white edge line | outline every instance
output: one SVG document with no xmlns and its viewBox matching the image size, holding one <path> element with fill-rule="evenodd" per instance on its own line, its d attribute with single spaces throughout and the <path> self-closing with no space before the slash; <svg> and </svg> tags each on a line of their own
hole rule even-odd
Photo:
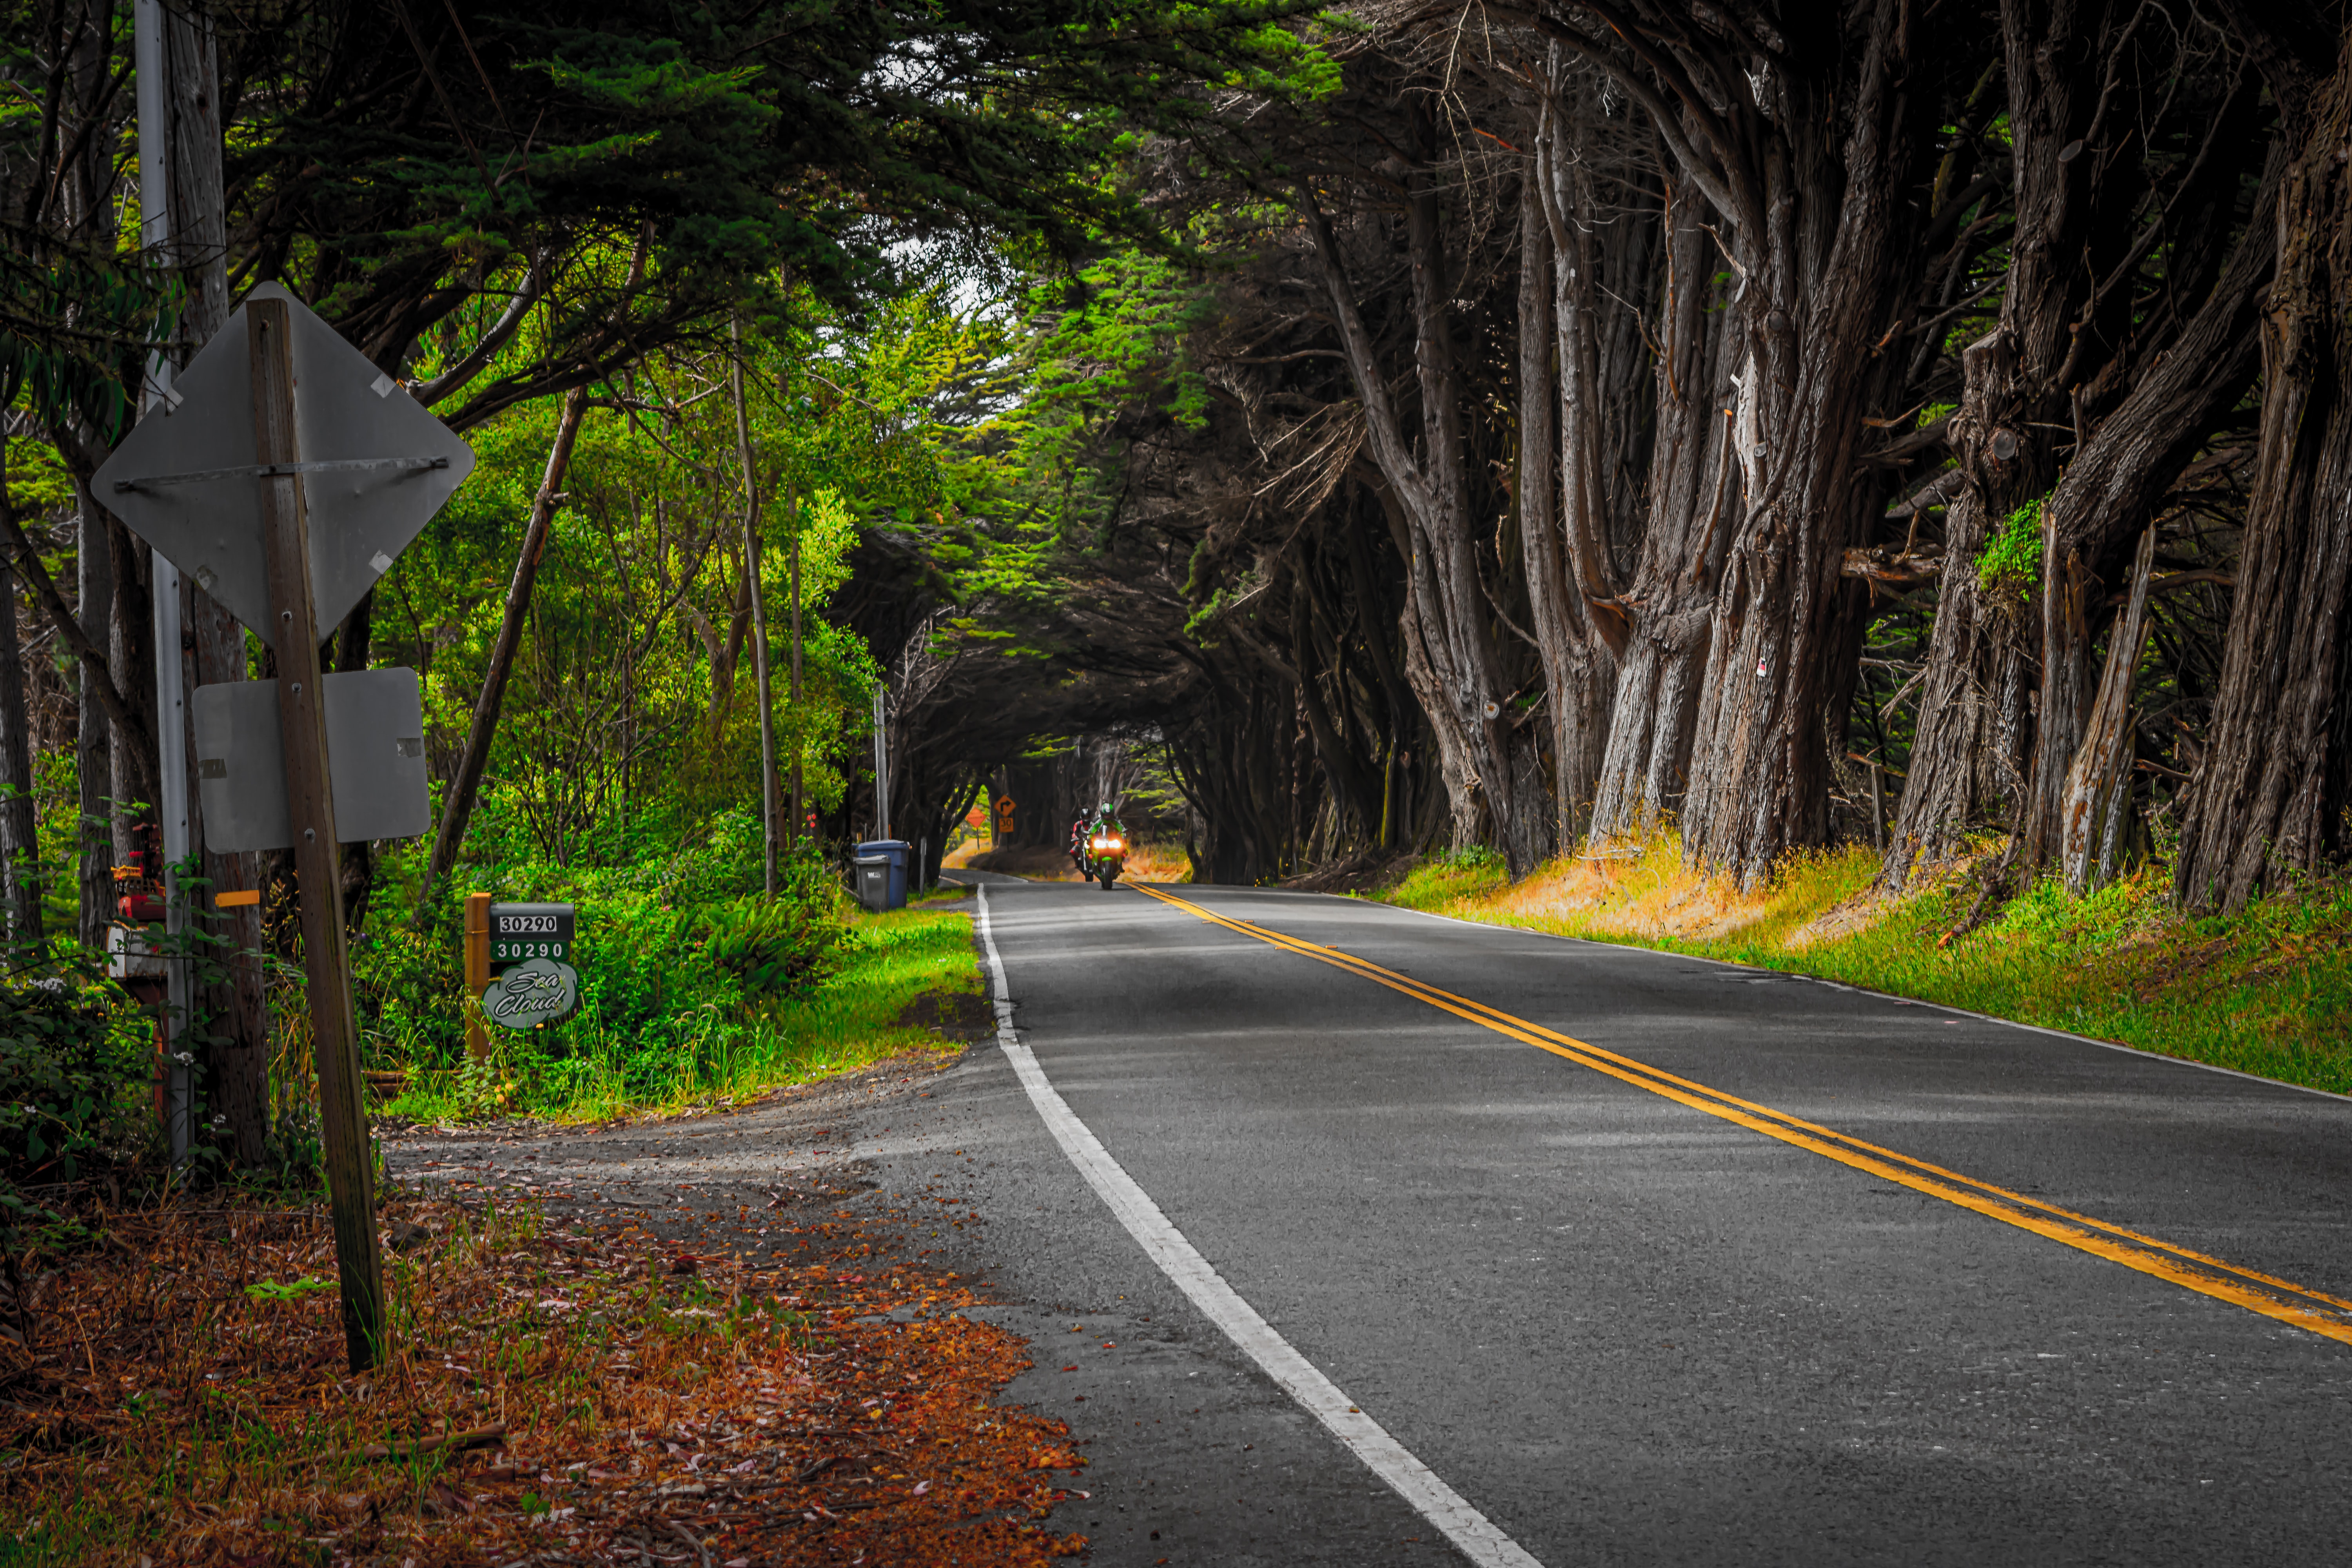
<svg viewBox="0 0 2352 1568">
<path fill-rule="evenodd" d="M 1371 899 L 1267 889 L 1233 889 L 1244 892 L 1281 892 L 1285 897 L 1329 899 L 1359 908 L 1374 907 L 1496 933 L 1524 936 L 1613 952 L 1649 954 L 1785 977 L 1948 1014 L 2123 1054 L 2141 1062 L 2162 1063 L 2218 1074 L 2263 1087 L 2326 1099 L 2340 1103 L 2352 1103 L 2352 1096 L 2157 1051 L 1967 1009 L 1793 971 L 1780 971 L 1670 949 L 1655 948 L 1446 915 Z"/>
<path fill-rule="evenodd" d="M 1431 1471 L 1281 1337 L 1210 1265 L 1108 1152 L 1056 1091 L 1015 1028 L 1002 959 L 992 936 L 986 885 L 979 885 L 979 927 L 990 970 L 1000 1045 L 1046 1125 L 1078 1171 L 1164 1274 L 1251 1359 L 1371 1470 L 1481 1568 L 1541 1568 L 1541 1564 Z"/>
</svg>

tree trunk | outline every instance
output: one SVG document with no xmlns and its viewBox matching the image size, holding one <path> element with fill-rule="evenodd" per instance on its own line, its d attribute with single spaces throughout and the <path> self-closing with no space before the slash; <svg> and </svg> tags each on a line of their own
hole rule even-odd
<svg viewBox="0 0 2352 1568">
<path fill-rule="evenodd" d="M 448 876 L 463 839 L 488 758 L 523 626 L 529 615 L 534 584 L 585 407 L 585 392 L 576 388 L 565 397 L 542 479 L 529 519 L 506 599 L 499 634 L 493 647 L 460 764 L 449 787 L 416 906 L 427 909 L 433 889 Z"/>
<path fill-rule="evenodd" d="M 2137 668 L 2146 643 L 2147 602 L 2157 530 L 2152 525 L 2144 532 L 2133 567 L 2128 605 L 2111 630 L 2105 666 L 2083 742 L 2066 772 L 2062 808 L 2061 866 L 2070 892 L 2078 897 L 2112 879 L 2118 867 L 2123 837 L 2130 813 L 2134 749 L 2131 701 Z"/>
<path fill-rule="evenodd" d="M 108 530 L 114 573 L 109 661 L 113 681 L 137 720 L 128 731 L 118 726 L 111 752 L 114 806 L 114 835 L 119 864 L 129 864 L 131 851 L 160 844 L 160 749 L 156 742 L 157 691 L 152 595 L 152 550 L 109 515 Z M 160 859 L 152 858 L 144 868 L 152 877 L 160 872 Z"/>
<path fill-rule="evenodd" d="M 116 738 L 126 716 L 105 658 L 110 640 L 114 569 L 110 550 L 112 522 L 88 490 L 87 477 L 99 460 L 82 449 L 81 433 L 68 426 L 52 432 L 75 479 L 79 532 L 74 613 L 81 659 L 76 708 L 78 938 L 91 954 L 103 954 L 115 904 L 111 800 Z M 82 136 L 61 161 L 54 190 L 72 240 L 100 253 L 113 250 L 110 224 L 111 146 L 106 136 Z M 68 0 L 57 19 L 68 33 L 66 67 L 71 84 L 68 91 L 83 121 L 95 125 L 106 112 L 112 72 L 110 8 L 93 0 Z M 20 552 L 19 569 L 30 579 L 38 569 L 37 563 Z M 116 699 L 110 713 L 103 692 Z"/>
<path fill-rule="evenodd" d="M 698 611 L 689 606 L 686 612 L 696 624 L 710 661 L 711 699 L 708 720 L 709 740 L 715 744 L 722 739 L 731 712 L 736 674 L 751 626 L 752 607 L 750 574 L 744 559 L 731 549 L 725 555 L 734 574 L 733 594 L 728 608 L 729 618 L 723 637 Z"/>
<path fill-rule="evenodd" d="M 1311 581 L 1312 560 L 1301 559 L 1294 583 L 1291 612 L 1292 659 L 1298 677 L 1300 710 L 1323 771 L 1342 810 L 1360 823 L 1371 818 L 1375 811 L 1371 788 L 1363 776 L 1353 753 L 1339 732 L 1320 688 L 1319 672 L 1332 667 L 1316 657 L 1311 626 L 1315 589 Z"/>
<path fill-rule="evenodd" d="M 373 889 L 376 858 L 373 841 L 357 841 L 341 846 L 338 868 L 347 940 L 356 940 L 364 924 Z M 373 587 L 359 599 L 338 630 L 333 651 L 333 669 L 338 673 L 357 673 L 371 667 Z"/>
<path fill-rule="evenodd" d="M 0 565 L 0 880 L 5 880 L 5 903 L 0 905 L 0 921 L 7 948 L 19 955 L 40 947 L 43 936 L 41 894 L 42 874 L 38 848 L 24 664 L 17 621 L 15 574 Z M 0 453 L 0 474 L 5 474 L 5 453 Z M 0 484 L 0 504 L 5 504 L 5 484 Z"/>
<path fill-rule="evenodd" d="M 1480 805 L 1477 757 L 1462 726 L 1453 721 L 1453 710 L 1423 636 L 1423 605 L 1436 592 L 1427 580 L 1433 570 L 1393 491 L 1383 483 L 1374 489 L 1407 563 L 1407 581 L 1399 619 L 1399 640 L 1404 684 L 1412 696 L 1415 708 L 1428 722 L 1437 755 L 1439 779 L 1444 785 L 1451 846 L 1457 850 L 1479 842 L 1488 822 Z"/>
<path fill-rule="evenodd" d="M 46 868 L 40 863 L 32 763 L 33 750 L 24 657 L 17 617 L 16 573 L 0 563 L 0 928 L 15 958 L 11 968 L 44 947 L 42 890 Z M 8 508 L 5 439 L 0 438 L 0 511 Z"/>
<path fill-rule="evenodd" d="M 1382 737 L 1390 732 L 1390 710 L 1378 690 L 1378 674 L 1367 675 L 1350 633 L 1347 592 L 1353 576 L 1352 562 L 1333 559 L 1334 528 L 1360 547 L 1363 542 L 1348 503 L 1354 498 L 1343 494 L 1339 502 L 1326 509 L 1324 525 L 1300 557 L 1305 651 L 1294 641 L 1293 661 L 1303 672 L 1313 672 L 1308 694 L 1330 736 L 1331 752 L 1343 762 L 1330 773 L 1335 802 L 1327 852 L 1329 857 L 1363 847 L 1375 839 L 1380 824 Z M 1359 632 L 1387 619 L 1376 592 L 1371 603 L 1356 606 L 1355 627 Z"/>
<path fill-rule="evenodd" d="M 1615 661 L 1598 636 L 1567 556 L 1559 513 L 1588 507 L 1599 486 L 1591 468 L 1599 443 L 1582 424 L 1599 413 L 1580 400 L 1595 393 L 1590 323 L 1560 321 L 1555 342 L 1554 246 L 1542 206 L 1539 168 L 1524 180 L 1521 199 L 1519 308 L 1519 529 L 1532 626 L 1543 664 L 1552 742 L 1553 842 L 1563 850 L 1580 841 L 1590 819 L 1608 731 Z M 1570 294 L 1562 308 L 1577 310 L 1583 300 Z M 1557 351 L 1560 361 L 1557 389 L 1551 363 Z M 1580 426 L 1570 433 L 1558 428 L 1562 419 Z M 1575 271 L 1574 261 L 1563 256 L 1556 264 Z"/>
<path fill-rule="evenodd" d="M 2123 567 L 2122 551 L 2251 384 L 2259 362 L 2269 365 L 2262 437 L 2264 454 L 2294 438 L 2273 428 L 2271 418 L 2296 416 L 2272 407 L 2281 374 L 2290 380 L 2314 362 L 2308 339 L 2279 320 L 2303 305 L 2283 303 L 2275 288 L 2267 315 L 2261 303 L 2286 225 L 2274 226 L 2259 216 L 2243 232 L 2226 268 L 2180 334 L 2073 457 L 2045 507 L 2042 576 L 2042 694 L 2024 827 L 2014 854 L 2021 866 L 2039 867 L 2056 856 L 2062 840 L 2065 771 L 2084 741 L 2094 691 L 2093 641 L 2098 630 L 2098 606 Z M 2245 607 L 2284 603 L 2252 595 L 2252 564 L 2263 545 L 2264 503 L 2282 504 L 2280 490 L 2264 491 L 2268 463 L 2260 456 L 2248 519 L 2232 640 Z M 2258 216 L 2271 212 L 2280 175 L 2274 158 L 2255 202 Z M 2230 668 L 2225 651 L 2222 702 L 2217 709 L 2217 738 L 2225 725 Z M 2271 362 L 2270 335 L 2297 339 Z M 2282 262 L 2280 289 L 2294 292 Z"/>
<path fill-rule="evenodd" d="M 2192 785 L 2175 872 L 2175 897 L 2185 908 L 2234 910 L 2277 877 L 2317 868 L 2343 852 L 2352 714 L 2343 627 L 2352 566 L 2352 174 L 2339 154 L 2352 135 L 2352 47 L 2334 59 L 2332 74 L 2316 58 L 2295 58 L 2261 29 L 2277 17 L 2236 4 L 2236 25 L 2273 48 L 2263 68 L 2285 110 L 2288 162 L 2276 203 L 2277 268 L 2260 324 L 2263 389 L 2253 483 L 2210 745 Z"/>
<path fill-rule="evenodd" d="M 777 774 L 771 665 L 765 616 L 765 589 L 761 553 L 761 502 L 755 458 L 751 440 L 743 387 L 740 317 L 730 316 L 730 338 L 734 350 L 730 369 L 730 384 L 740 463 L 746 500 L 743 537 L 757 696 L 763 855 L 763 892 L 772 898 L 776 891 L 782 828 Z"/>
<path fill-rule="evenodd" d="M 1169 735 L 1166 753 L 1181 792 L 1204 826 L 1193 876 L 1197 882 L 1245 886 L 1261 883 L 1280 875 L 1289 812 L 1297 700 L 1294 686 L 1268 665 L 1245 654 L 1226 655 L 1181 645 L 1173 651 L 1200 668 L 1209 698 L 1185 729 Z M 1256 743 L 1235 744 L 1236 736 L 1251 736 Z"/>
<path fill-rule="evenodd" d="M 1943 563 L 1906 781 L 1882 868 L 1882 886 L 1898 891 L 1958 851 L 1968 830 L 2021 801 L 2030 738 L 2028 710 L 2030 585 L 2016 581 L 1983 582 L 1977 560 L 2004 518 L 2026 498 L 2040 493 L 2055 464 L 2052 443 L 2034 413 L 2049 411 L 2029 391 L 2038 380 L 2019 363 L 2020 334 L 2004 325 L 1962 352 L 1964 392 L 1949 437 L 1965 481 L 1951 500 L 1945 517 Z M 2026 297 L 2012 268 L 2011 300 Z"/>
<path fill-rule="evenodd" d="M 1611 291 L 1629 300 L 1657 299 L 1657 357 L 1651 373 L 1653 420 L 1640 556 L 1622 591 L 1609 572 L 1611 553 L 1597 529 L 1610 510 L 1595 500 L 1584 502 L 1582 515 L 1593 520 L 1576 552 L 1581 590 L 1601 634 L 1613 647 L 1616 678 L 1589 834 L 1596 848 L 1641 837 L 1678 811 L 1684 800 L 1711 636 L 1715 591 L 1728 542 L 1740 527 L 1747 507 L 1733 461 L 1731 427 L 1722 413 L 1729 393 L 1728 359 L 1736 342 L 1732 314 L 1715 279 L 1715 242 L 1704 226 L 1696 186 L 1686 180 L 1673 188 L 1661 244 L 1662 281 L 1633 277 L 1606 279 Z M 1580 267 L 1579 280 L 1562 276 L 1561 320 L 1570 319 L 1567 290 L 1575 288 L 1579 315 L 1594 309 L 1591 289 L 1603 282 Z M 1591 419 L 1591 398 L 1564 384 L 1564 429 Z M 1556 240 L 1589 220 L 1573 205 L 1557 201 Z M 1590 468 L 1571 448 L 1565 467 Z M 1563 335 L 1564 363 L 1580 353 Z M 1582 413 L 1565 406 L 1575 396 Z"/>
<path fill-rule="evenodd" d="M 1734 253 L 1746 278 L 1738 310 L 1745 340 L 1735 408 L 1751 510 L 1735 539 L 1717 604 L 1684 825 L 1685 854 L 1750 886 L 1768 879 L 1789 848 L 1822 842 L 1827 831 L 1827 705 L 1839 679 L 1835 664 L 1851 633 L 1842 613 L 1843 552 L 1885 505 L 1874 483 L 1860 478 L 1859 437 L 1900 367 L 1874 351 L 1895 326 L 1889 313 L 1909 271 L 1904 239 L 1917 213 L 1903 201 L 1918 115 L 1908 100 L 1908 6 L 1880 0 L 1849 80 L 1777 73 L 1769 92 L 1775 133 L 1754 210 L 1743 209 Z M 1839 147 L 1827 144 L 1838 119 L 1851 126 Z"/>
<path fill-rule="evenodd" d="M 2014 220 L 1999 327 L 1962 353 L 1963 395 L 1948 434 L 1960 479 L 1945 517 L 1942 574 L 1907 775 L 1880 883 L 1894 891 L 1956 852 L 1968 830 L 1993 818 L 2022 816 L 2032 721 L 2024 699 L 2032 679 L 2029 627 L 2036 618 L 2037 584 L 2016 579 L 1988 584 L 1980 580 L 1977 558 L 2011 514 L 2048 492 L 2058 473 L 2057 431 L 2067 424 L 2070 399 L 2061 372 L 2085 374 L 2077 321 L 2098 276 L 2085 258 L 2095 223 L 2129 223 L 2128 204 L 2139 187 L 2118 175 L 2103 184 L 2093 178 L 2101 160 L 2079 155 L 2099 113 L 2114 20 L 2112 0 L 2076 6 L 2042 0 L 2002 0 L 2001 34 L 2012 148 Z"/>
<path fill-rule="evenodd" d="M 1517 810 L 1500 662 L 1492 636 L 1474 534 L 1461 388 L 1454 360 L 1451 289 L 1445 265 L 1441 197 L 1433 180 L 1416 175 L 1406 206 L 1421 427 L 1418 453 L 1407 437 L 1334 236 L 1309 187 L 1300 185 L 1298 208 L 1312 232 L 1322 278 L 1338 321 L 1343 355 L 1365 411 L 1368 446 L 1408 531 L 1412 631 L 1407 634 L 1407 678 L 1437 734 L 1452 805 L 1455 847 L 1475 844 L 1491 820 L 1494 838 L 1508 846 L 1524 840 L 1511 830 Z M 1427 111 L 1416 106 L 1412 114 L 1416 140 L 1428 139 Z"/>
<path fill-rule="evenodd" d="M 191 842 L 201 847 L 215 909 L 191 909 L 192 922 L 213 942 L 218 973 L 197 991 L 195 1037 L 205 1041 L 204 1084 L 226 1152 L 240 1166 L 254 1168 L 265 1158 L 269 1110 L 268 1091 L 268 1032 L 262 964 L 262 911 L 258 905 L 218 909 L 218 894 L 260 889 L 260 858 L 252 852 L 217 852 L 205 842 L 192 705 L 188 703 L 187 792 Z M 171 219 L 173 255 L 184 266 L 187 291 L 178 324 L 183 363 L 217 333 L 230 314 L 226 263 L 226 242 L 216 45 L 211 16 L 198 9 L 163 11 L 169 65 Z M 221 605 L 188 577 L 181 578 L 184 689 L 248 679 L 245 631 Z"/>
<path fill-rule="evenodd" d="M 267 1087 L 268 1033 L 261 956 L 263 910 L 257 905 L 218 909 L 220 894 L 261 889 L 260 856 L 250 852 L 219 853 L 205 844 L 204 867 L 214 909 L 192 900 L 191 924 L 209 941 L 217 972 L 202 984 L 194 999 L 198 1020 L 191 1035 L 204 1042 L 205 1094 L 226 1151 L 241 1167 L 257 1167 L 264 1158 L 269 1112 Z M 186 689 L 247 679 L 244 629 L 190 578 L 183 577 L 184 679 Z M 188 806 L 192 843 L 205 843 L 201 792 L 191 784 Z M 187 755 L 195 758 L 192 701 L 187 709 Z"/>
</svg>

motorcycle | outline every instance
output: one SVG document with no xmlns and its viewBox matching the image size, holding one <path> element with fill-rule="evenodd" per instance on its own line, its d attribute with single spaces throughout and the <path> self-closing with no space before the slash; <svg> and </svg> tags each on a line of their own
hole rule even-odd
<svg viewBox="0 0 2352 1568">
<path fill-rule="evenodd" d="M 1121 874 L 1127 846 L 1122 834 L 1117 828 L 1107 827 L 1088 834 L 1086 840 L 1086 855 L 1081 866 L 1082 874 L 1087 879 L 1098 881 L 1104 891 L 1111 890 L 1118 877 Z"/>
</svg>

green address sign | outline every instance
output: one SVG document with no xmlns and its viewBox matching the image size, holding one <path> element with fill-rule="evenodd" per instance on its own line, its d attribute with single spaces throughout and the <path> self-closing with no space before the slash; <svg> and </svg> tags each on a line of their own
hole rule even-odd
<svg viewBox="0 0 2352 1568">
<path fill-rule="evenodd" d="M 493 903 L 490 907 L 490 961 L 493 969 L 540 958 L 569 963 L 574 941 L 575 910 L 571 904 Z"/>
<path fill-rule="evenodd" d="M 493 903 L 489 907 L 489 964 L 492 979 L 482 998 L 485 1013 L 492 1021 L 518 1030 L 567 1018 L 578 1005 L 579 976 L 571 963 L 575 935 L 575 907 L 570 904 Z"/>
</svg>

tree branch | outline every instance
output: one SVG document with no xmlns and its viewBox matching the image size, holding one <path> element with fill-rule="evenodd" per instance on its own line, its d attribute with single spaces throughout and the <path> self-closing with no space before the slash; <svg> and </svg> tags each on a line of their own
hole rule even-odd
<svg viewBox="0 0 2352 1568">
<path fill-rule="evenodd" d="M 554 279 L 556 255 L 562 240 L 560 236 L 541 248 L 534 256 L 522 282 L 498 320 L 466 357 L 433 378 L 410 389 L 414 400 L 426 407 L 463 387 L 484 370 L 517 331 L 532 306 L 544 297 Z"/>
<path fill-rule="evenodd" d="M 14 554 L 14 565 L 36 589 L 36 594 L 58 633 L 92 679 L 92 687 L 108 718 L 120 729 L 144 743 L 130 747 L 137 771 L 145 773 L 145 760 L 154 742 L 113 681 L 105 653 L 97 647 L 67 606 L 12 508 L 0 509 L 0 525 L 5 525 L 5 543 Z M 153 795 L 155 780 L 143 777 L 139 781 L 143 794 Z"/>
</svg>

